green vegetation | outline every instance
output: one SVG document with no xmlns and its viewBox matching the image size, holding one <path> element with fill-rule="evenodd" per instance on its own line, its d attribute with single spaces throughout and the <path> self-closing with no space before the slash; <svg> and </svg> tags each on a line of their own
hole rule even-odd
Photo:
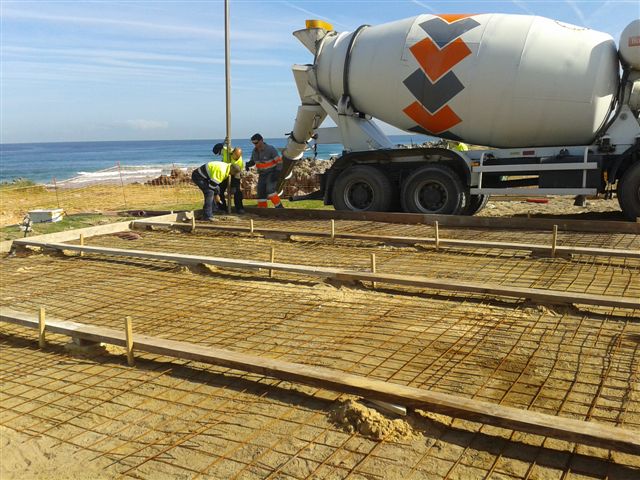
<svg viewBox="0 0 640 480">
<path fill-rule="evenodd" d="M 9 181 L 4 181 L 0 182 L 0 188 L 21 188 L 34 186 L 38 185 L 34 181 L 24 178 L 15 178 Z"/>
<path fill-rule="evenodd" d="M 307 200 L 292 202 L 286 200 L 282 200 L 283 205 L 287 208 L 302 209 L 312 209 L 333 210 L 333 206 L 325 206 L 322 200 Z M 172 210 L 176 211 L 180 210 L 184 210 L 188 211 L 193 210 L 197 210 L 202 208 L 202 202 L 197 203 L 173 205 L 168 207 L 157 208 L 159 210 Z M 243 202 L 245 207 L 257 207 L 257 199 L 245 199 Z M 269 202 L 269 208 L 273 208 L 271 202 Z"/>
<path fill-rule="evenodd" d="M 134 217 L 122 216 L 116 216 L 97 214 L 72 214 L 70 215 L 65 215 L 60 222 L 48 223 L 40 223 L 32 224 L 33 231 L 28 234 L 29 237 L 33 236 L 59 232 L 67 230 L 76 229 L 121 221 L 131 220 Z M 283 200 L 283 204 L 285 208 L 308 209 L 317 209 L 332 210 L 333 206 L 325 206 L 321 200 L 307 200 L 295 202 L 290 202 L 287 200 Z M 0 241 L 11 240 L 24 237 L 24 233 L 17 224 L 0 228 Z M 201 203 L 180 203 L 182 204 L 163 205 L 153 209 L 147 209 L 151 211 L 167 210 L 180 211 L 198 210 L 202 207 Z M 257 202 L 255 199 L 248 199 L 243 203 L 248 207 L 255 207 Z"/>
<path fill-rule="evenodd" d="M 33 231 L 28 234 L 29 237 L 39 235 L 93 226 L 121 221 L 125 221 L 131 217 L 105 216 L 100 214 L 80 214 L 65 216 L 61 221 L 52 223 L 40 223 L 32 224 Z M 24 237 L 24 232 L 20 230 L 19 225 L 13 225 L 0 228 L 0 241 L 11 240 Z"/>
<path fill-rule="evenodd" d="M 328 206 L 324 205 L 322 200 L 305 200 L 293 202 L 286 200 L 282 200 L 282 204 L 283 204 L 285 208 L 302 209 L 314 209 L 333 210 L 333 206 Z M 255 207 L 257 203 L 257 200 L 245 200 L 244 202 L 245 206 Z M 273 208 L 271 202 L 269 202 L 269 208 Z M 197 207 L 201 209 L 201 206 Z"/>
<path fill-rule="evenodd" d="M 46 188 L 43 184 L 38 184 L 31 180 L 23 178 L 17 178 L 10 181 L 4 181 L 0 182 L 0 190 L 5 192 L 10 191 L 17 191 L 23 189 L 29 189 L 30 195 L 34 192 L 46 192 Z"/>
</svg>

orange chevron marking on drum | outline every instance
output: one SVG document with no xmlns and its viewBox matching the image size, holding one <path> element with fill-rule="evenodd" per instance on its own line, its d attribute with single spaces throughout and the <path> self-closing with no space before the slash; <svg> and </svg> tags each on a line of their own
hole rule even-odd
<svg viewBox="0 0 640 480">
<path fill-rule="evenodd" d="M 430 38 L 426 38 L 410 47 L 410 50 L 424 71 L 432 82 L 436 81 L 463 59 L 472 53 L 468 46 L 459 38 L 440 50 Z"/>
<path fill-rule="evenodd" d="M 441 14 L 437 15 L 433 15 L 442 19 L 448 23 L 450 24 L 462 19 L 477 15 L 478 14 Z"/>
<path fill-rule="evenodd" d="M 426 130 L 434 134 L 437 134 L 448 130 L 462 121 L 449 106 L 443 107 L 434 114 L 429 113 L 419 102 L 414 102 L 410 105 L 402 110 L 402 111 L 418 124 Z"/>
</svg>

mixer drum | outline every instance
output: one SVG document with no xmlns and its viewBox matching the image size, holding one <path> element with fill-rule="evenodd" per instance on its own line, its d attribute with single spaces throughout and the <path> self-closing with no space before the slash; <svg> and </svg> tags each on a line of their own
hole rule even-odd
<svg viewBox="0 0 640 480">
<path fill-rule="evenodd" d="M 475 15 L 423 15 L 377 26 L 363 28 L 353 43 L 354 32 L 327 35 L 316 61 L 316 77 L 320 91 L 337 103 L 346 88 L 355 109 L 402 129 L 493 147 L 584 145 L 591 143 L 611 112 L 619 81 L 619 64 L 615 42 L 609 35 L 541 17 L 500 14 Z"/>
</svg>

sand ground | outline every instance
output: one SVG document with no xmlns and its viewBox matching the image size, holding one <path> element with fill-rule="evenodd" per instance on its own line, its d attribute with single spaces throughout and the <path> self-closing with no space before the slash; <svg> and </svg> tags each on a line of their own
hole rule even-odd
<svg viewBox="0 0 640 480">
<path fill-rule="evenodd" d="M 32 313 L 45 304 L 49 316 L 120 329 L 125 315 L 133 315 L 135 332 L 325 367 L 384 380 L 557 415 L 620 426 L 640 432 L 640 312 L 600 307 L 575 306 L 563 307 L 482 296 L 395 287 L 329 284 L 294 274 L 257 272 L 177 267 L 164 262 L 104 257 L 31 253 L 2 259 L 0 305 Z M 0 477 L 5 478 L 145 478 L 194 478 L 531 479 L 640 478 L 640 458 L 420 411 L 401 417 L 387 416 L 349 396 L 253 374 L 147 354 L 137 354 L 135 368 L 128 367 L 121 348 L 111 347 L 85 353 L 68 347 L 68 338 L 51 334 L 47 349 L 38 350 L 35 332 L 1 323 Z M 519 286 L 639 298 L 640 294 L 640 262 L 627 259 L 580 257 L 571 259 L 534 257 L 519 251 L 398 247 L 371 242 L 331 241 L 302 237 L 286 241 L 202 231 L 195 232 L 143 231 L 135 240 L 112 235 L 89 238 L 89 245 L 266 260 L 273 245 L 278 259 L 303 264 L 367 270 L 371 253 L 376 252 L 379 272 L 414 274 Z M 639 249 L 640 238 L 635 234 L 563 234 L 562 244 Z M 429 227 L 339 221 L 340 231 L 417 236 L 429 236 Z M 442 228 L 443 237 L 492 239 L 498 234 L 503 241 L 548 240 L 548 232 L 486 232 Z M 492 210 L 521 215 L 556 204 L 555 198 L 547 206 L 525 202 L 496 202 Z M 291 229 L 327 228 L 312 221 L 299 221 Z M 283 221 L 259 220 L 263 225 L 283 228 Z M 247 222 L 246 218 L 226 217 L 223 222 Z M 595 200 L 592 208 L 609 208 Z"/>
</svg>

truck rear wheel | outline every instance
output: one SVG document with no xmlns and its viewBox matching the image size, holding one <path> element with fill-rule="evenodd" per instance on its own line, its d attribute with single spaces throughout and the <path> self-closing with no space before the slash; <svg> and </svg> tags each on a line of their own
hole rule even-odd
<svg viewBox="0 0 640 480">
<path fill-rule="evenodd" d="M 483 209 L 487 204 L 489 199 L 489 195 L 484 195 L 481 194 L 477 195 L 468 195 L 467 205 L 462 209 L 462 214 L 471 216 Z"/>
<path fill-rule="evenodd" d="M 408 177 L 403 186 L 401 198 L 403 209 L 408 212 L 430 214 L 459 214 L 465 205 L 466 193 L 461 180 L 455 172 L 447 166 L 434 164 L 419 169 Z"/>
<path fill-rule="evenodd" d="M 333 186 L 332 197 L 333 205 L 336 210 L 369 211 L 378 211 L 385 212 L 391 209 L 395 195 L 395 189 L 392 183 L 379 169 L 369 166 L 353 166 L 341 173 Z"/>
<path fill-rule="evenodd" d="M 640 217 L 640 161 L 638 161 L 628 169 L 620 181 L 617 191 L 618 201 L 622 210 L 624 215 L 629 219 L 633 221 Z"/>
</svg>

